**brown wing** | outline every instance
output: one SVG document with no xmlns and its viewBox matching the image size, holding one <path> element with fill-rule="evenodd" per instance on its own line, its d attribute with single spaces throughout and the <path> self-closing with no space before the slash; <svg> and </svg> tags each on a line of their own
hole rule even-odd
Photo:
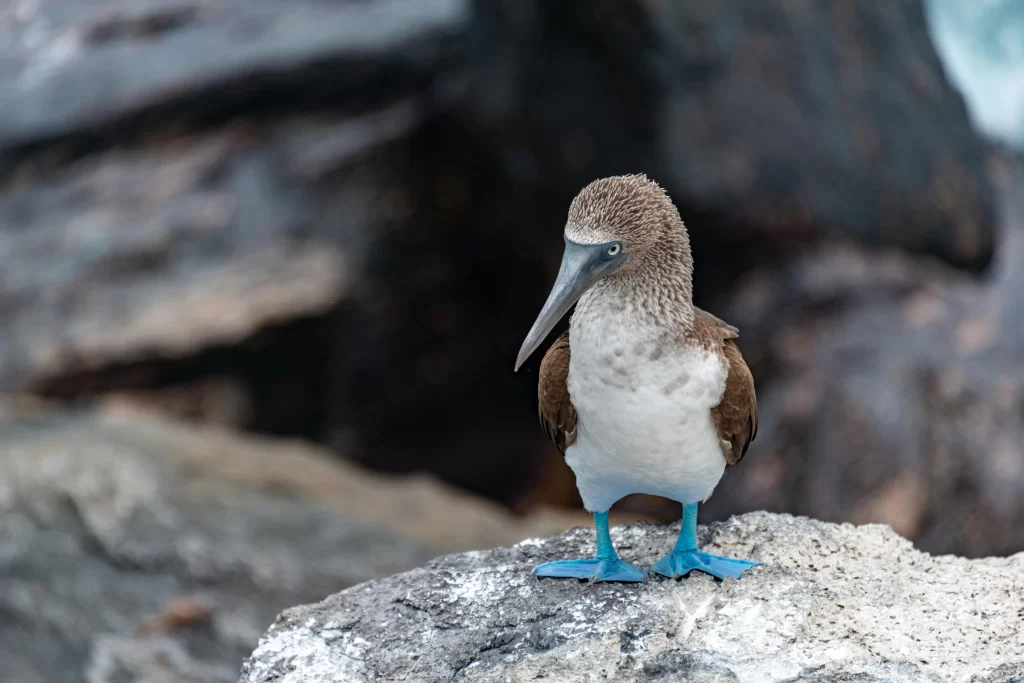
<svg viewBox="0 0 1024 683">
<path fill-rule="evenodd" d="M 757 433 L 758 415 L 753 377 L 734 339 L 738 337 L 737 329 L 714 316 L 698 309 L 698 318 L 702 318 L 701 332 L 720 344 L 719 348 L 729 365 L 726 387 L 719 405 L 712 409 L 712 415 L 721 440 L 728 467 L 732 467 L 740 462 Z"/>
<path fill-rule="evenodd" d="M 569 334 L 567 330 L 559 336 L 546 353 L 540 365 L 538 386 L 539 412 L 540 422 L 545 433 L 556 445 L 562 453 L 575 442 L 577 416 L 569 395 L 567 383 L 570 357 Z"/>
</svg>

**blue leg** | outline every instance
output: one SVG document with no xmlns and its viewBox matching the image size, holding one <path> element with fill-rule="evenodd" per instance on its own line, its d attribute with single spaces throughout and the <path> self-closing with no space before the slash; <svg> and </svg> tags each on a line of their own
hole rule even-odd
<svg viewBox="0 0 1024 683">
<path fill-rule="evenodd" d="M 615 550 L 610 537 L 608 523 L 608 511 L 594 514 L 597 537 L 597 557 L 593 559 L 569 560 L 547 562 L 536 567 L 534 573 L 539 577 L 575 578 L 588 580 L 592 583 L 600 581 L 641 582 L 646 578 L 645 572 L 637 567 L 620 559 Z"/>
<path fill-rule="evenodd" d="M 680 534 L 673 550 L 654 565 L 652 571 L 670 578 L 679 578 L 694 570 L 700 570 L 722 580 L 727 577 L 739 578 L 743 572 L 758 564 L 756 562 L 722 557 L 699 551 L 697 543 L 697 504 L 684 505 Z"/>
</svg>

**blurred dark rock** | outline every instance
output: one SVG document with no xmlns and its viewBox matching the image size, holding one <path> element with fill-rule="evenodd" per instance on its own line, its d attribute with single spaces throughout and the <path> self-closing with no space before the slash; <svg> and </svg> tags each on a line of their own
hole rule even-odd
<svg viewBox="0 0 1024 683">
<path fill-rule="evenodd" d="M 581 519 L 555 515 L 514 521 L 494 504 L 479 501 L 423 478 L 401 480 L 366 474 L 306 445 L 245 439 L 222 430 L 188 428 L 111 405 L 99 415 L 57 413 L 24 401 L 5 401 L 0 404 L 0 610 L 0 659 L 5 683 L 36 683 L 86 680 L 92 683 L 234 681 L 240 664 L 278 612 L 289 605 L 313 601 L 348 586 L 419 565 L 439 553 L 515 542 L 529 535 L 565 529 Z"/>
<path fill-rule="evenodd" d="M 984 281 L 970 279 L 941 264 L 895 252 L 871 253 L 852 246 L 817 249 L 779 273 L 752 275 L 733 306 L 730 319 L 742 329 L 741 345 L 763 380 L 757 455 L 730 471 L 705 509 L 711 519 L 746 510 L 785 510 L 829 520 L 887 523 L 926 551 L 977 556 L 1010 554 L 1024 548 L 1024 298 L 1024 187 L 1018 178 L 1005 191 L 1001 212 L 1005 226 L 998 259 Z"/>
<path fill-rule="evenodd" d="M 396 472 L 426 471 L 519 509 L 575 497 L 559 455 L 538 430 L 534 409 L 536 358 L 515 376 L 512 360 L 557 268 L 561 229 L 570 197 L 595 176 L 645 170 L 672 191 L 694 235 L 699 303 L 717 312 L 734 278 L 799 244 L 840 238 L 925 252 L 966 268 L 983 268 L 993 252 L 993 217 L 982 146 L 970 129 L 962 102 L 947 83 L 927 35 L 920 3 L 724 2 L 709 4 L 599 0 L 591 3 L 445 0 L 305 0 L 285 4 L 254 0 L 112 0 L 89 3 L 41 0 L 0 8 L 0 73 L 10 85 L 0 96 L 0 388 L 71 400 L 113 393 L 193 419 L 320 440 L 373 467 Z"/>
<path fill-rule="evenodd" d="M 375 210 L 364 179 L 335 183 L 336 199 L 349 209 L 323 229 L 326 207 L 316 201 L 305 175 L 326 163 L 327 144 L 308 151 L 301 142 L 302 136 L 321 136 L 329 141 L 349 134 L 353 153 L 395 135 L 394 126 L 410 127 L 416 110 L 411 106 L 345 121 L 285 120 L 276 125 L 235 124 L 218 131 L 94 154 L 57 169 L 13 177 L 0 194 L 0 256 L 4 263 L 0 301 L 5 320 L 0 367 L 0 382 L 8 387 L 143 359 L 190 356 L 210 347 L 240 343 L 266 327 L 306 316 L 321 315 L 344 296 L 358 265 L 366 214 Z M 339 151 L 333 163 L 343 163 Z"/>
<path fill-rule="evenodd" d="M 912 0 L 880 4 L 870 0 L 779 2 L 736 1 L 708 3 L 614 0 L 579 3 L 538 0 L 480 0 L 475 3 L 472 63 L 476 76 L 467 109 L 468 119 L 484 135 L 513 181 L 537 186 L 557 185 L 572 193 L 597 176 L 647 170 L 673 194 L 698 241 L 721 245 L 755 236 L 804 240 L 842 235 L 867 245 L 893 245 L 938 256 L 962 267 L 983 268 L 995 248 L 993 199 L 985 172 L 985 150 L 971 126 L 963 100 L 948 82 L 928 32 L 922 1 Z M 697 260 L 698 269 L 715 268 L 720 256 Z"/>
<path fill-rule="evenodd" d="M 103 137 L 114 140 L 174 121 L 198 125 L 234 114 L 251 114 L 254 109 L 294 110 L 331 103 L 351 108 L 364 107 L 426 88 L 452 56 L 468 13 L 465 0 L 390 0 L 292 1 L 285 6 L 264 0 L 108 0 L 86 3 L 71 0 L 43 0 L 11 4 L 0 16 L 0 80 L 8 85 L 0 95 L 0 152 L 67 139 Z"/>
<path fill-rule="evenodd" d="M 114 390 L 104 394 L 104 401 L 125 404 L 187 421 L 224 427 L 240 428 L 251 421 L 252 404 L 250 394 L 235 379 L 209 376 L 195 380 L 159 388 Z"/>
<path fill-rule="evenodd" d="M 0 343 L 0 386 L 19 386 L 51 377 L 148 358 L 183 357 L 212 346 L 236 344 L 275 322 L 322 314 L 347 293 L 346 283 L 358 276 L 364 246 L 377 222 L 371 155 L 381 146 L 410 136 L 426 113 L 420 97 L 448 61 L 463 12 L 460 3 L 448 0 L 398 1 L 293 4 L 286 13 L 251 2 L 179 3 L 23 3 L 4 23 L 10 80 L 19 86 L 0 93 L 0 155 L 12 160 L 13 168 L 0 184 L 0 257 L 5 265 L 0 292 L 4 339 Z M 319 79 L 328 78 L 331 93 L 347 106 L 330 114 L 293 115 L 306 103 L 275 91 L 283 80 L 316 99 Z M 334 178 L 327 203 L 317 193 L 316 181 L 358 163 L 357 178 Z M 116 135 L 82 149 L 74 141 L 116 127 Z M 226 98 L 245 113 L 244 119 L 214 108 Z M 215 111 L 217 126 L 187 118 Z M 283 99 L 265 112 L 256 96 Z M 92 40 L 99 26 L 111 27 L 105 40 Z M 128 25 L 165 27 L 161 30 L 127 30 Z M 67 55 L 56 48 L 66 42 L 76 47 Z"/>
</svg>

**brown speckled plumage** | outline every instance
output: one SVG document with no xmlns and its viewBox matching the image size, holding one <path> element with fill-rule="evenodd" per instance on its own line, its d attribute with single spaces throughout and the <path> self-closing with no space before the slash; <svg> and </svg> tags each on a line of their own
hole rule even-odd
<svg viewBox="0 0 1024 683">
<path fill-rule="evenodd" d="M 617 287 L 643 290 L 644 297 L 633 297 L 633 302 L 646 316 L 657 319 L 672 331 L 663 338 L 662 344 L 691 344 L 721 356 L 729 368 L 722 400 L 712 411 L 727 466 L 734 466 L 742 459 L 756 434 L 758 418 L 754 380 L 734 340 L 740 335 L 736 328 L 692 304 L 692 260 L 687 232 L 675 206 L 659 186 L 640 174 L 599 179 L 582 190 L 571 204 L 565 235 L 573 241 L 594 244 L 620 240 L 630 258 L 613 274 L 594 287 Z M 570 356 L 570 337 L 568 331 L 560 335 L 545 355 L 540 367 L 538 390 L 540 421 L 545 432 L 563 453 L 574 442 L 576 435 L 576 412 L 571 401 L 567 384 Z M 663 353 L 658 346 L 651 351 L 651 361 Z"/>
<path fill-rule="evenodd" d="M 595 180 L 580 191 L 571 204 L 564 235 L 574 242 L 593 244 L 619 240 L 629 257 L 614 273 L 596 284 L 593 289 L 623 288 L 643 295 L 631 297 L 634 305 L 643 309 L 648 318 L 674 323 L 673 327 L 681 331 L 692 323 L 692 280 L 693 264 L 688 234 L 676 207 L 663 188 L 642 174 L 611 177 Z"/>
</svg>

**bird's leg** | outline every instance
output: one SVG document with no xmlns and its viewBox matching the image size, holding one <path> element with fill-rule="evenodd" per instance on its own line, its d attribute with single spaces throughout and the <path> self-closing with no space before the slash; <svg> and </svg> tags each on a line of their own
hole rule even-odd
<svg viewBox="0 0 1024 683">
<path fill-rule="evenodd" d="M 535 567 L 534 573 L 539 577 L 550 577 L 586 579 L 592 582 L 605 581 L 642 582 L 645 578 L 645 572 L 635 566 L 620 559 L 611 541 L 608 524 L 608 511 L 594 513 L 595 525 L 597 533 L 597 556 L 593 559 L 567 560 L 548 562 Z"/>
<path fill-rule="evenodd" d="M 684 505 L 680 534 L 673 550 L 654 565 L 652 571 L 670 578 L 679 578 L 694 570 L 699 570 L 721 579 L 728 577 L 739 578 L 742 573 L 758 564 L 751 561 L 722 557 L 699 551 L 697 543 L 697 504 Z"/>
</svg>

